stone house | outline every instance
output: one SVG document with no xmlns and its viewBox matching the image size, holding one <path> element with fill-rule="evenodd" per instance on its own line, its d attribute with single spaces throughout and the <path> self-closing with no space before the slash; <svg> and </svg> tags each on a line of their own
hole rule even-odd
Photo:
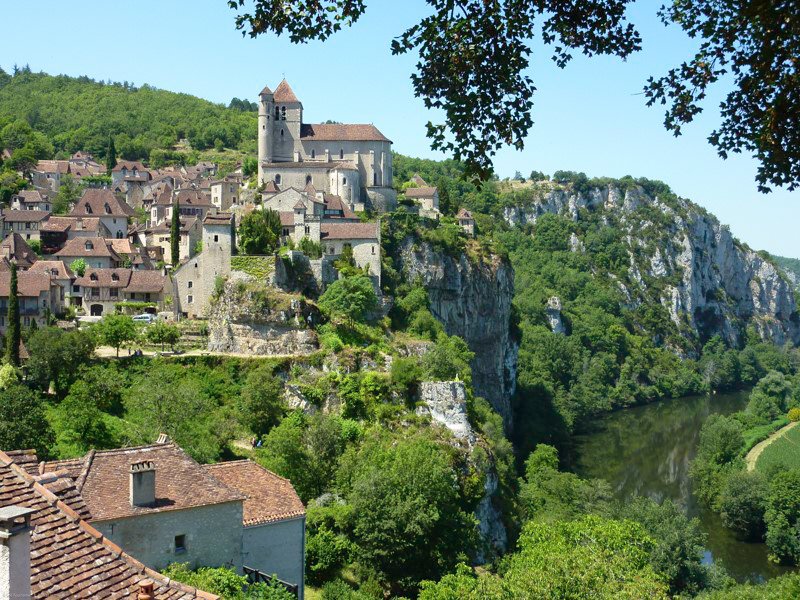
<svg viewBox="0 0 800 600">
<path fill-rule="evenodd" d="M 69 265 L 76 259 L 84 259 L 88 267 L 95 268 L 114 268 L 118 267 L 122 264 L 123 260 L 113 249 L 110 242 L 102 238 L 75 238 L 68 241 L 63 248 L 53 255 Z"/>
<path fill-rule="evenodd" d="M 87 269 L 82 276 L 76 278 L 73 283 L 73 290 L 76 304 L 83 305 L 88 313 L 93 316 L 99 316 L 116 313 L 116 304 L 123 302 L 142 302 L 142 312 L 156 312 L 164 308 L 165 292 L 169 292 L 167 275 L 157 270 L 138 270 L 127 268 L 112 268 L 110 269 Z M 155 303 L 155 308 L 145 305 L 150 303 Z"/>
<path fill-rule="evenodd" d="M 61 160 L 39 160 L 31 175 L 33 183 L 36 187 L 47 188 L 57 192 L 59 188 L 62 180 L 66 175 L 71 174 L 71 166 L 69 161 Z"/>
<path fill-rule="evenodd" d="M 179 257 L 181 261 L 187 260 L 194 256 L 197 243 L 202 239 L 202 232 L 201 221 L 196 217 L 185 217 L 181 216 L 180 221 Z M 147 248 L 159 247 L 168 263 L 171 259 L 171 220 L 165 220 L 156 226 L 146 230 L 145 235 Z"/>
<path fill-rule="evenodd" d="M 60 314 L 62 310 L 60 290 L 49 274 L 26 271 L 18 271 L 17 275 L 18 287 L 18 295 L 21 325 L 28 327 L 34 320 L 39 327 L 45 326 L 48 314 Z M 0 334 L 5 335 L 7 324 L 8 302 L 9 298 L 11 273 L 7 270 L 0 270 Z"/>
<path fill-rule="evenodd" d="M 150 218 L 151 223 L 158 225 L 171 220 L 174 203 L 177 201 L 181 217 L 196 217 L 201 223 L 206 214 L 216 212 L 216 207 L 211 201 L 208 196 L 198 189 L 181 189 L 168 194 L 164 193 L 160 194 L 155 202 L 151 205 Z"/>
<path fill-rule="evenodd" d="M 368 267 L 368 273 L 377 289 L 380 290 L 381 280 L 380 239 L 380 227 L 378 222 L 365 223 L 357 222 L 338 222 L 322 221 L 320 228 L 320 242 L 323 247 L 323 253 L 326 258 L 334 260 L 341 256 L 345 247 L 349 246 L 352 250 L 354 261 L 357 267 L 361 268 Z"/>
<path fill-rule="evenodd" d="M 456 218 L 459 225 L 470 237 L 474 237 L 475 233 L 475 221 L 470 211 L 462 207 L 457 213 Z"/>
<path fill-rule="evenodd" d="M 241 177 L 232 175 L 229 175 L 221 179 L 212 180 L 210 184 L 211 199 L 211 203 L 217 210 L 225 212 L 229 210 L 231 206 L 239 204 L 239 196 L 241 185 Z"/>
<path fill-rule="evenodd" d="M 171 580 L 147 567 L 88 523 L 90 512 L 81 495 L 80 486 L 64 472 L 40 474 L 38 457 L 30 450 L 0 452 L 0 517 L 0 538 L 4 541 L 0 553 L 0 598 L 29 598 L 33 600 L 94 600 L 102 598 L 137 598 L 141 600 L 219 600 L 216 596 Z"/>
<path fill-rule="evenodd" d="M 40 230 L 40 236 L 43 252 L 47 254 L 54 254 L 63 248 L 67 241 L 77 238 L 112 238 L 111 232 L 103 224 L 98 217 L 83 217 L 55 216 L 51 215 L 43 224 Z"/>
<path fill-rule="evenodd" d="M 20 234 L 13 232 L 4 239 L 0 245 L 0 259 L 3 259 L 4 263 L 16 262 L 19 270 L 27 270 L 39 259 L 27 243 Z"/>
<path fill-rule="evenodd" d="M 231 259 L 233 243 L 232 230 L 233 216 L 228 213 L 219 213 L 215 215 L 207 215 L 202 224 L 202 251 L 184 263 L 172 273 L 173 291 L 173 307 L 176 315 L 191 318 L 204 317 L 207 313 L 217 278 L 229 276 L 231 269 Z"/>
<path fill-rule="evenodd" d="M 11 208 L 15 210 L 36 210 L 40 211 L 51 212 L 52 208 L 52 204 L 49 193 L 34 189 L 32 190 L 22 190 L 11 197 Z"/>
<path fill-rule="evenodd" d="M 85 458 L 42 463 L 40 469 L 43 474 L 62 472 L 81 483 L 80 493 L 88 512 L 87 519 L 99 532 L 151 568 L 159 570 L 174 562 L 187 562 L 193 568 L 200 566 L 228 566 L 241 572 L 244 565 L 270 575 L 276 572 L 284 582 L 298 586 L 299 598 L 303 597 L 305 510 L 290 483 L 249 461 L 238 461 L 230 465 L 201 466 L 164 435 L 157 443 L 147 446 L 90 452 Z"/>
<path fill-rule="evenodd" d="M 411 181 L 417 186 L 405 189 L 405 196 L 416 204 L 419 208 L 419 214 L 426 217 L 438 219 L 440 213 L 438 188 L 427 185 L 429 184 L 416 173 Z"/>
<path fill-rule="evenodd" d="M 129 218 L 135 215 L 135 211 L 124 201 L 119 199 L 112 191 L 106 188 L 89 188 L 84 191 L 81 197 L 75 204 L 69 215 L 73 217 L 90 217 L 99 218 L 101 223 L 105 226 L 110 233 L 110 237 L 121 239 L 127 237 L 128 222 Z"/>
<path fill-rule="evenodd" d="M 127 180 L 137 181 L 138 180 L 149 181 L 151 177 L 148 169 L 140 161 L 125 161 L 123 160 L 118 162 L 111 172 L 112 182 L 115 185 Z"/>
<path fill-rule="evenodd" d="M 0 216 L 3 222 L 3 238 L 13 232 L 19 233 L 26 240 L 40 240 L 40 230 L 50 215 L 49 212 L 38 210 L 18 210 L 8 209 L 0 211 Z"/>
<path fill-rule="evenodd" d="M 77 167 L 86 171 L 94 175 L 100 175 L 105 174 L 106 171 L 105 166 L 97 162 L 92 154 L 81 151 L 77 151 L 70 157 L 69 162 L 72 167 Z"/>
<path fill-rule="evenodd" d="M 369 201 L 378 212 L 390 212 L 396 205 L 396 194 L 392 186 L 392 143 L 372 124 L 309 124 L 303 122 L 303 105 L 284 79 L 273 93 L 267 86 L 259 94 L 258 136 L 258 180 L 260 185 L 272 180 L 276 185 L 302 187 L 310 183 L 319 189 L 338 195 L 354 210 L 360 210 Z"/>
<path fill-rule="evenodd" d="M 29 272 L 42 273 L 50 276 L 51 282 L 56 284 L 58 291 L 59 302 L 62 308 L 71 305 L 76 304 L 76 298 L 79 294 L 74 293 L 73 286 L 75 276 L 69 268 L 67 264 L 60 260 L 38 260 L 29 268 Z"/>
</svg>

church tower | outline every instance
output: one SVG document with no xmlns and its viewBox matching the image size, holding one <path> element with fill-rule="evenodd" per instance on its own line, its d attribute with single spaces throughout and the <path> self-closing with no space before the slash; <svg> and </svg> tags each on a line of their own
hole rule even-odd
<svg viewBox="0 0 800 600">
<path fill-rule="evenodd" d="M 286 80 L 284 78 L 275 90 L 273 97 L 274 131 L 273 135 L 274 143 L 273 158 L 276 162 L 295 161 L 299 160 L 301 144 L 302 112 L 303 108 L 301 103 Z"/>
<path fill-rule="evenodd" d="M 264 183 L 263 176 L 263 163 L 273 161 L 273 129 L 272 117 L 274 109 L 274 97 L 272 92 L 266 85 L 259 95 L 258 128 L 258 184 Z"/>
</svg>

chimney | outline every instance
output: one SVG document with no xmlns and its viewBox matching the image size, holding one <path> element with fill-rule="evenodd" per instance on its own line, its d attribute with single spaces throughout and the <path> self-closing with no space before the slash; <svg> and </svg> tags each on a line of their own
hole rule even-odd
<svg viewBox="0 0 800 600">
<path fill-rule="evenodd" d="M 156 475 L 154 462 L 150 461 L 141 461 L 130 465 L 130 502 L 132 506 L 144 507 L 153 505 L 155 501 L 155 477 Z"/>
<path fill-rule="evenodd" d="M 0 600 L 7 600 L 31 597 L 30 579 L 31 575 L 30 519 L 35 510 L 19 506 L 7 506 L 0 509 Z"/>
<path fill-rule="evenodd" d="M 145 580 L 138 583 L 139 590 L 137 596 L 137 600 L 155 600 L 154 591 L 154 583 L 149 580 Z"/>
</svg>

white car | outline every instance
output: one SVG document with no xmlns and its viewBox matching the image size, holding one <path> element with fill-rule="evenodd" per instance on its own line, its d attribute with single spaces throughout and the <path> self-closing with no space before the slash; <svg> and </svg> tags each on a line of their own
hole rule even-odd
<svg viewBox="0 0 800 600">
<path fill-rule="evenodd" d="M 133 317 L 133 321 L 141 323 L 145 323 L 150 324 L 157 320 L 157 316 L 149 313 L 142 313 L 144 314 L 137 315 Z"/>
</svg>

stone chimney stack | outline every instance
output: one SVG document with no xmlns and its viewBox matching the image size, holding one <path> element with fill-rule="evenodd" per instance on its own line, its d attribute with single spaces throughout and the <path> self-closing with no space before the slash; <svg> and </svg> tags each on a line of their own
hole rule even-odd
<svg viewBox="0 0 800 600">
<path fill-rule="evenodd" d="M 7 506 L 0 509 L 0 600 L 9 600 L 31 597 L 30 579 L 31 575 L 30 523 L 31 515 L 36 511 L 32 509 L 19 506 Z"/>
<path fill-rule="evenodd" d="M 130 469 L 130 502 L 132 506 L 144 507 L 153 505 L 155 501 L 155 481 L 156 475 L 155 466 L 152 461 L 143 461 L 131 464 Z"/>
<path fill-rule="evenodd" d="M 154 582 L 147 580 L 139 583 L 138 585 L 139 589 L 138 591 L 137 600 L 155 600 L 154 589 Z"/>
</svg>

